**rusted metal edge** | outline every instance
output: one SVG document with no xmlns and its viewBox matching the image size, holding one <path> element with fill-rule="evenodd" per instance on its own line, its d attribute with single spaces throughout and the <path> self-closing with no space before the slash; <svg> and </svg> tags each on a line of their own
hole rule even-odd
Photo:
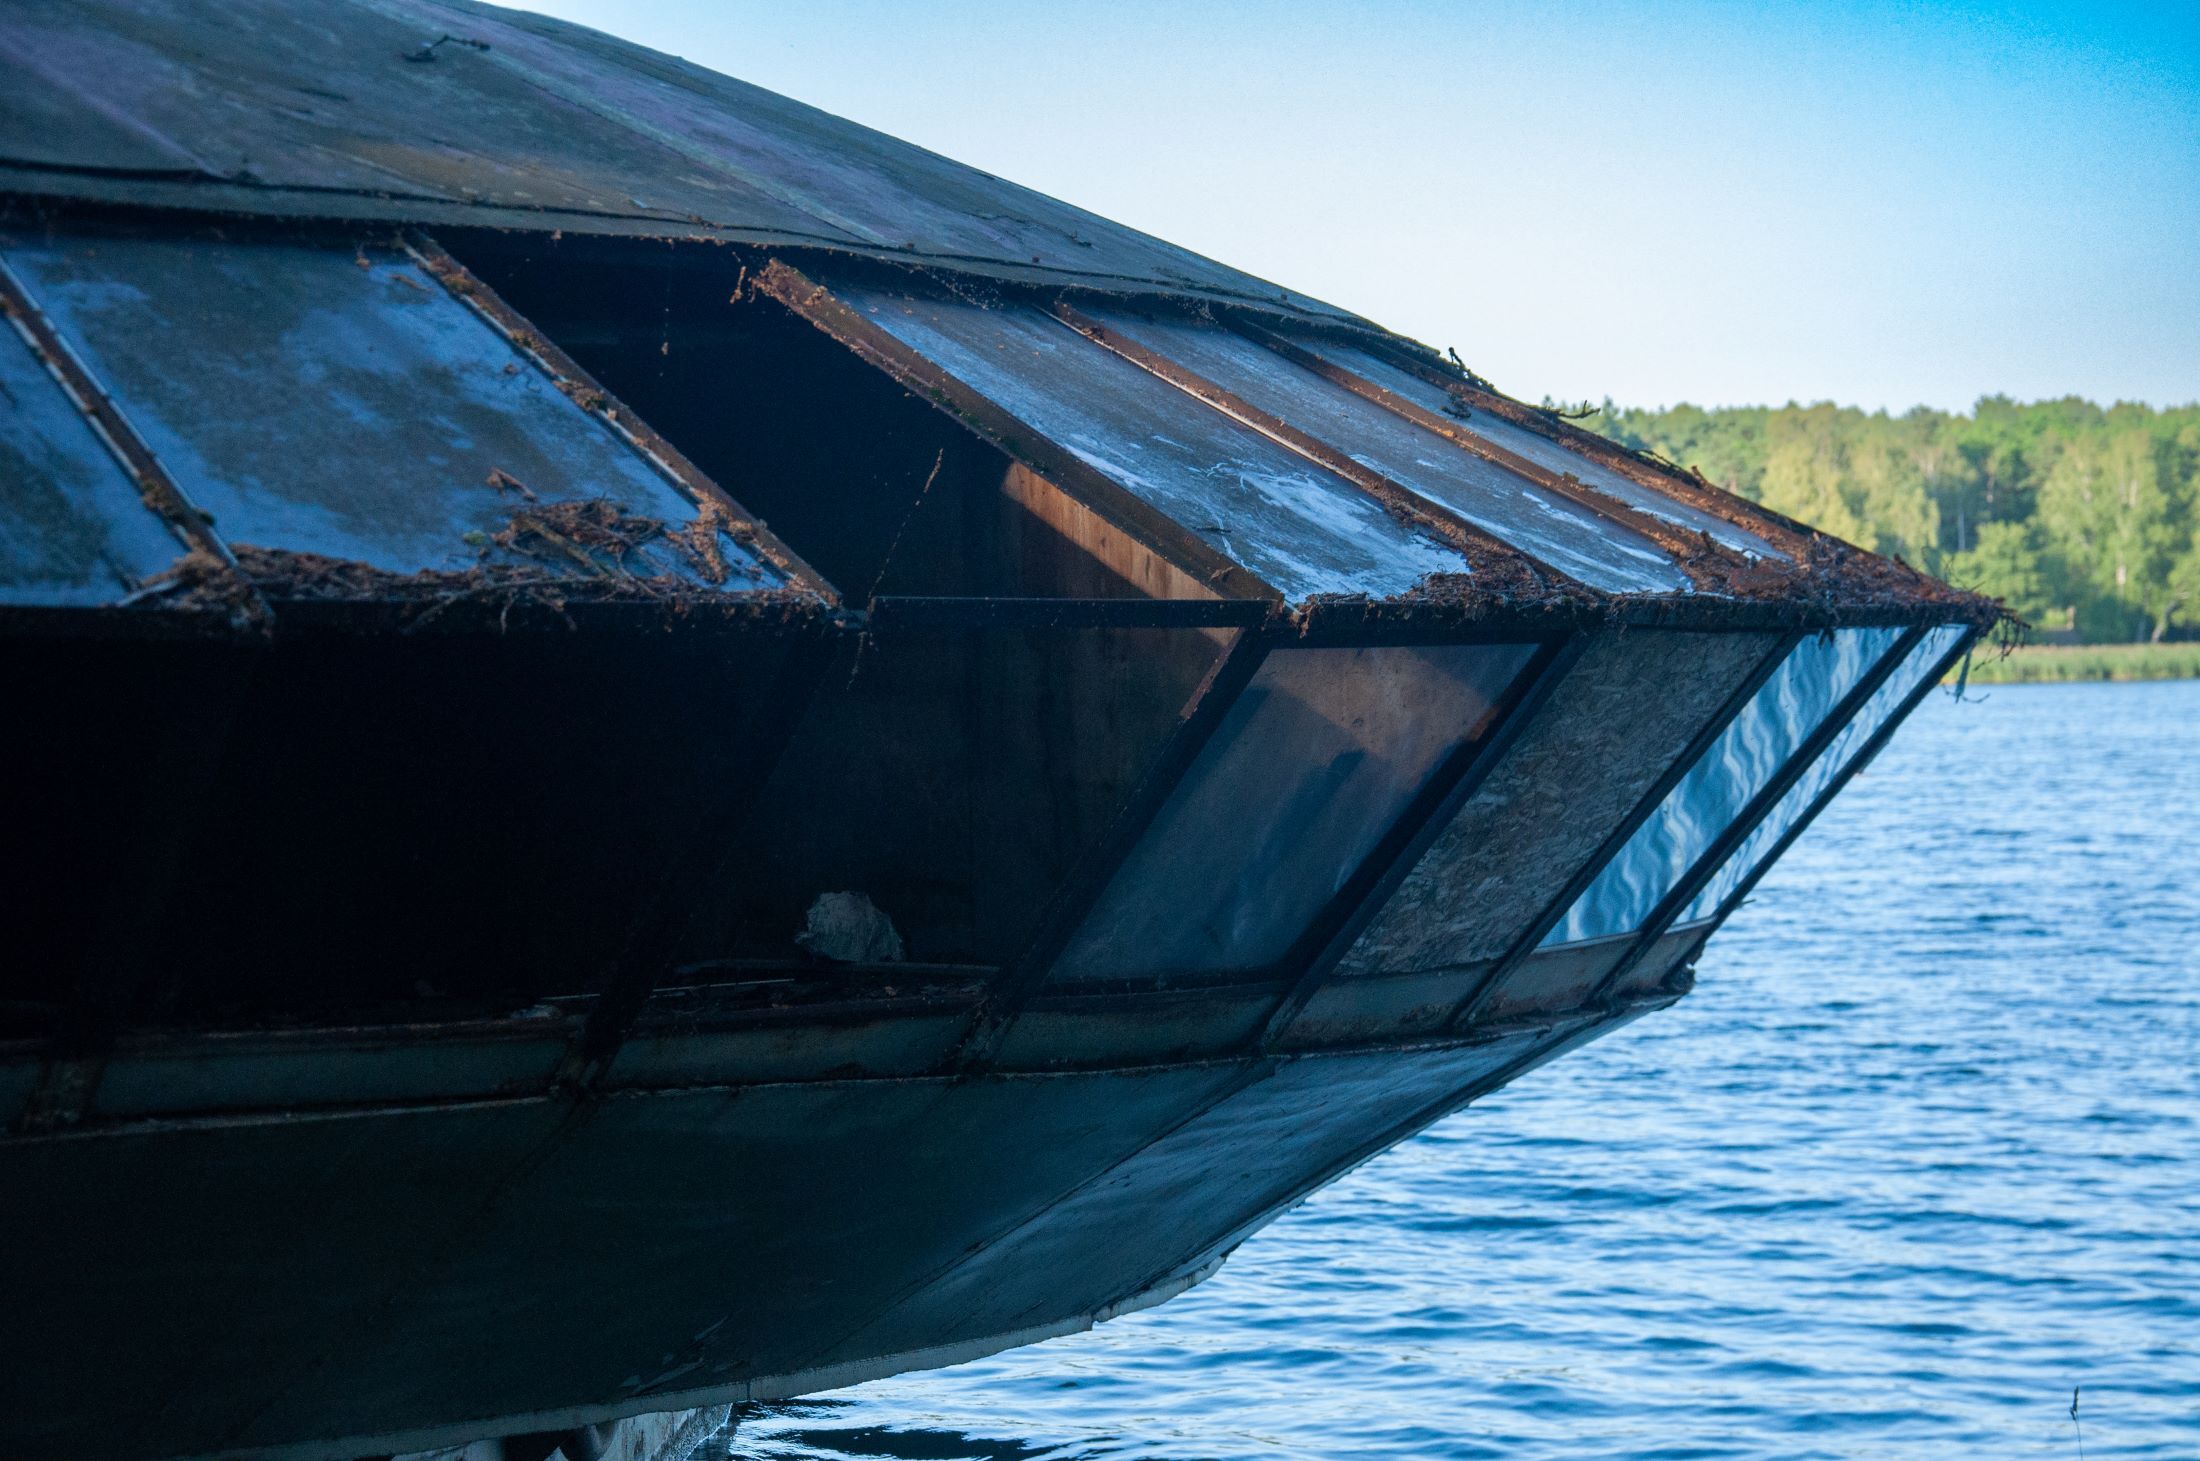
<svg viewBox="0 0 2200 1461">
<path fill-rule="evenodd" d="M 1825 809 L 1869 766 L 1906 720 L 1964 657 L 1973 651 L 1985 631 L 1973 630 L 1964 636 L 1905 697 L 1883 725 L 1872 733 L 1790 828 L 1773 843 L 1706 922 L 1702 931 L 1675 965 L 1678 970 L 1692 965 L 1711 936 L 1740 908 L 1761 881 Z"/>
<path fill-rule="evenodd" d="M 1602 594 L 1469 521 L 1452 508 L 1429 499 L 1276 416 L 1256 408 L 1225 388 L 1085 315 L 1059 299 L 1050 306 L 1052 316 L 1087 339 L 1339 477 L 1377 501 L 1398 521 L 1431 535 L 1462 552 L 1473 569 L 1516 584 L 1524 575 L 1545 593 L 1602 598 Z"/>
<path fill-rule="evenodd" d="M 1298 366 L 1522 478 L 1640 536 L 1668 553 L 1699 591 L 1719 592 L 1730 574 L 1756 569 L 1748 556 L 1731 545 L 1645 511 L 1574 476 L 1558 473 L 1494 442 L 1461 420 L 1441 416 L 1249 319 L 1227 320 L 1232 329 Z M 1727 574 L 1709 573 L 1701 560 L 1707 556 L 1720 562 Z M 1744 532 L 1725 516 L 1706 513 Z"/>
<path fill-rule="evenodd" d="M 777 568 L 791 586 L 808 589 L 835 604 L 841 600 L 836 588 L 691 460 L 603 386 L 552 341 L 428 235 L 410 230 L 400 236 L 404 252 L 425 272 L 492 329 L 578 407 L 600 422 L 696 505 L 700 520 L 713 529 L 723 530 Z"/>
<path fill-rule="evenodd" d="M 1897 640 L 1826 715 L 1769 780 L 1697 858 L 1676 886 L 1661 899 L 1624 953 L 1591 991 L 1589 1003 L 1601 1001 L 1643 960 L 1723 865 L 1739 850 L 1771 811 L 1917 646 L 1927 631 L 1912 627 Z"/>
<path fill-rule="evenodd" d="M 1321 595 L 1302 603 L 1290 616 L 1308 642 L 1372 644 L 1479 642 L 1505 638 L 1539 637 L 1572 629 L 1663 630 L 1698 632 L 1779 632 L 1844 627 L 1929 625 L 1977 621 L 1950 614 L 1943 604 L 1843 606 L 1812 599 L 1791 601 L 1732 599 L 1706 594 L 1613 597 L 1600 605 L 1571 599 L 1466 601 L 1443 594 L 1448 582 L 1432 579 L 1400 598 L 1379 600 L 1359 596 Z"/>
<path fill-rule="evenodd" d="M 1672 791 L 1743 711 L 1805 636 L 1800 632 L 1781 635 L 1633 805 L 1626 816 L 1575 871 L 1454 1008 L 1442 1027 L 1456 1031 L 1469 1027 L 1540 946 L 1543 939 L 1649 819 Z"/>
<path fill-rule="evenodd" d="M 951 1058 L 956 1069 L 973 1073 L 991 1064 L 1010 1030 L 1057 960 L 1267 657 L 1272 637 L 1263 627 L 1238 630 L 1229 649 L 1218 657 L 1193 692 L 1175 727 L 1106 831 L 1049 902 L 1026 949 L 1002 971 Z"/>
<path fill-rule="evenodd" d="M 1251 628 L 1263 623 L 1271 609 L 1265 601 L 1241 599 L 1046 598 L 888 595 L 873 598 L 868 610 L 871 633 L 883 634 L 902 629 L 1203 628 Z"/>
<path fill-rule="evenodd" d="M 121 602 L 127 603 L 170 581 L 182 586 L 191 580 L 218 583 L 217 598 L 228 606 L 231 623 L 264 631 L 273 620 L 268 605 L 239 567 L 229 548 L 213 530 L 207 518 L 170 475 L 93 372 L 51 322 L 4 258 L 0 258 L 0 310 L 134 483 L 145 506 L 177 536 L 186 551 L 168 573 L 147 582 Z"/>
<path fill-rule="evenodd" d="M 1009 456 L 1098 514 L 1111 525 L 1212 589 L 1219 597 L 1281 601 L 1279 591 L 1077 457 L 860 314 L 827 289 L 776 257 L 756 276 L 755 287 Z"/>
<path fill-rule="evenodd" d="M 1277 1000 L 1252 1042 L 1252 1049 L 1267 1053 L 1330 979 L 1344 956 L 1407 874 L 1507 755 L 1587 648 L 1588 636 L 1578 633 L 1544 643 L 1516 675 L 1487 734 L 1462 746 L 1432 775 L 1339 892 L 1296 943 L 1282 967 L 1299 971 L 1292 986 Z"/>
</svg>

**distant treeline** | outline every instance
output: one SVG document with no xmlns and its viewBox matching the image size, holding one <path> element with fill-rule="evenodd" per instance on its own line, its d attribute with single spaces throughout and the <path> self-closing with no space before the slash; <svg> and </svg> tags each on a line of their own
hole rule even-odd
<svg viewBox="0 0 2200 1461">
<path fill-rule="evenodd" d="M 1829 405 L 1639 410 L 1607 403 L 1580 424 L 1700 471 L 1720 485 L 1850 541 L 1901 557 L 1951 582 L 2001 598 L 2036 629 L 2101 643 L 2200 637 L 2200 404 L 2161 410 L 2127 403 L 2104 408 L 2078 398 L 2023 404 L 1994 395 L 1963 415 L 1919 408 L 1898 416 Z"/>
</svg>

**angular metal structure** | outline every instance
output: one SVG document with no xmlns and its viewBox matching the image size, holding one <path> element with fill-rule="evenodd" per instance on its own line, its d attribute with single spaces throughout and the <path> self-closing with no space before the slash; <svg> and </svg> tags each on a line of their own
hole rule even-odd
<svg viewBox="0 0 2200 1461">
<path fill-rule="evenodd" d="M 1703 941 L 1999 611 L 1573 428 L 1361 319 L 730 79 L 546 19 L 429 0 L 54 1 L 0 16 L 0 644 L 11 694 L 0 998 L 0 1260 L 9 1455 L 351 1457 L 806 1392 L 1059 1334 L 1181 1291 L 1312 1188 L 1484 1092 L 1687 991 Z"/>
</svg>

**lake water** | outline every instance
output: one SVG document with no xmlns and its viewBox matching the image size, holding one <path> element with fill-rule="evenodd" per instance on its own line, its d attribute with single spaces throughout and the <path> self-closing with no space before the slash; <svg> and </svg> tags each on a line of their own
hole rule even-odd
<svg viewBox="0 0 2200 1461">
<path fill-rule="evenodd" d="M 1929 702 L 1710 946 L 1689 999 L 1543 1069 L 1326 1189 L 1246 1244 L 1213 1280 L 1160 1309 L 975 1364 L 872 1384 L 744 1418 L 732 1454 L 759 1461 L 829 1458 L 1026 1458 L 1846 1457 L 1850 1456 L 2200 1457 L 2200 683 L 2002 687 Z"/>
</svg>

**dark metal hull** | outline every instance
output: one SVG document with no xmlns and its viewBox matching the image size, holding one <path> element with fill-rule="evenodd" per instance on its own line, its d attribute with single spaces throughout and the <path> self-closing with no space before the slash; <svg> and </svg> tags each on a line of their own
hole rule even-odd
<svg viewBox="0 0 2200 1461">
<path fill-rule="evenodd" d="M 1628 1007 L 1492 1027 L 1469 1039 L 1056 1070 L 834 1079 L 830 1064 L 859 1050 L 874 1068 L 934 1064 L 945 1026 L 924 1012 L 673 1033 L 588 1096 L 495 1094 L 552 1067 L 569 1031 L 560 1013 L 469 1027 L 173 1039 L 116 1052 L 100 1092 L 115 1119 L 80 1133 L 0 1142 L 4 1284 L 14 1316 L 3 1364 L 20 1396 L 0 1420 L 10 1454 L 84 1458 L 216 1455 L 356 1457 L 701 1405 L 789 1396 L 966 1359 L 1069 1331 L 1166 1299 L 1209 1274 L 1238 1242 L 1310 1190 L 1478 1094 L 1673 995 Z M 1143 1009 L 1065 1013 L 1056 1058 L 1130 1028 L 1169 1029 Z M 6 1067 L 10 1101 L 27 1096 L 31 1064 Z M 251 1090 L 280 1099 L 260 1111 L 238 1107 Z M 1212 1025 L 1226 999 L 1191 1021 Z"/>
</svg>

